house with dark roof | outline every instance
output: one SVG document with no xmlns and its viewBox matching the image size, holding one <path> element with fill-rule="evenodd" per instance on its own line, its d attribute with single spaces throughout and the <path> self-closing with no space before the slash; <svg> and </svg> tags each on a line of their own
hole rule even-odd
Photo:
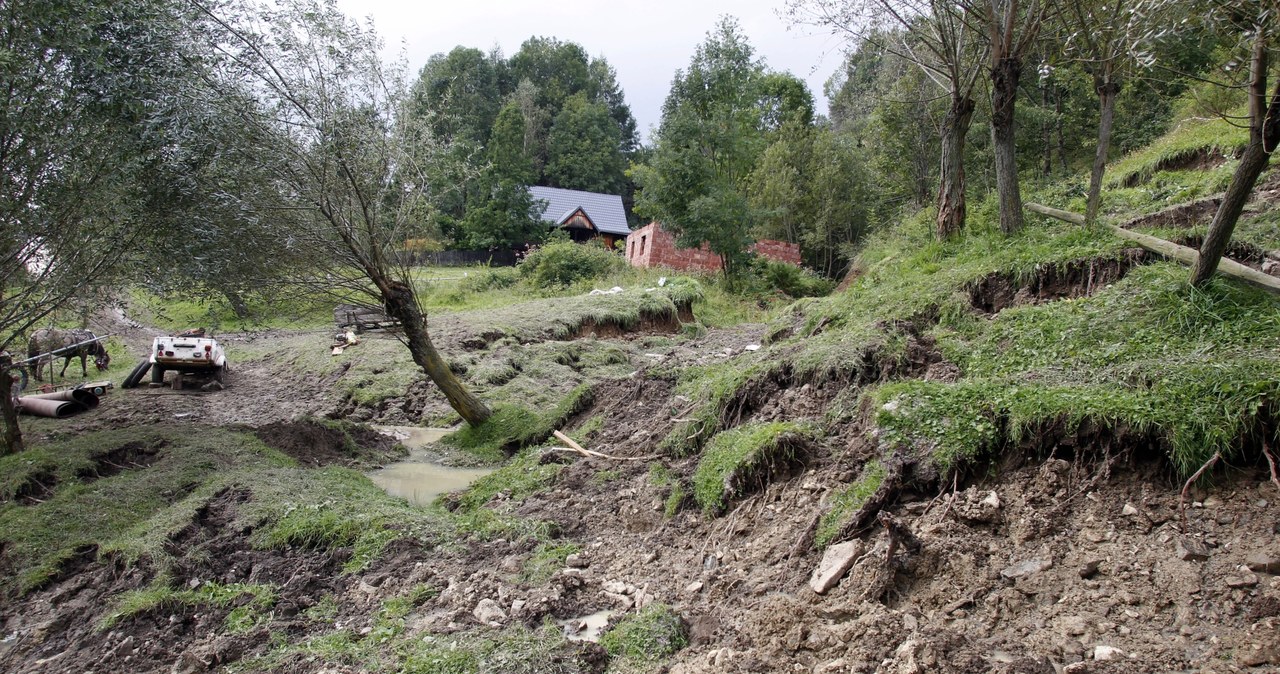
<svg viewBox="0 0 1280 674">
<path fill-rule="evenodd" d="M 540 218 L 552 227 L 566 230 L 574 241 L 584 242 L 600 236 L 607 248 L 612 248 L 617 241 L 625 240 L 631 232 L 626 220 L 625 210 L 620 196 L 549 187 L 534 186 L 528 188 L 534 200 L 545 205 Z"/>
</svg>

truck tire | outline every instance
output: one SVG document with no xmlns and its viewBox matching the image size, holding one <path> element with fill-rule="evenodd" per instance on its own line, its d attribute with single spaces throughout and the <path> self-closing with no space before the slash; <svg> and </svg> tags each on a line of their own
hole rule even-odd
<svg viewBox="0 0 1280 674">
<path fill-rule="evenodd" d="M 159 363 L 153 363 L 151 371 L 151 382 L 154 384 L 162 384 L 164 380 L 165 368 Z"/>
<path fill-rule="evenodd" d="M 129 389 L 137 387 L 142 377 L 150 368 L 151 364 L 149 359 L 143 359 L 122 382 L 122 388 Z"/>
<path fill-rule="evenodd" d="M 225 364 L 218 367 L 214 372 L 214 380 L 221 384 L 225 384 L 225 379 L 227 368 Z"/>
</svg>

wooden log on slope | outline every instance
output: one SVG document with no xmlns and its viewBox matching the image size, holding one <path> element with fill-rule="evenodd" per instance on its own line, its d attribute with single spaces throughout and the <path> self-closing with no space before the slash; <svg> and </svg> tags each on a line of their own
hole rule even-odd
<svg viewBox="0 0 1280 674">
<path fill-rule="evenodd" d="M 1195 266 L 1199 254 L 1197 250 L 1155 237 L 1108 224 L 1103 226 L 1119 237 L 1132 241 L 1145 249 L 1190 266 Z M 1280 279 L 1224 257 L 1220 262 L 1217 272 L 1280 296 Z M 1083 215 L 1049 207 L 1028 201 L 1023 207 L 1036 213 L 1075 224 L 1083 225 L 1086 219 Z"/>
</svg>

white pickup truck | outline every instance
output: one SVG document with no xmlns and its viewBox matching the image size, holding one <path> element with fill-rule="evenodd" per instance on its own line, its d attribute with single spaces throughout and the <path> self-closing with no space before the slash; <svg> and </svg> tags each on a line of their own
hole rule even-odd
<svg viewBox="0 0 1280 674">
<path fill-rule="evenodd" d="M 217 382 L 222 383 L 228 367 L 224 350 L 213 338 L 203 336 L 202 330 L 200 334 L 182 334 L 174 336 L 161 336 L 154 339 L 150 357 L 151 367 L 151 380 L 153 385 L 163 384 L 166 372 L 173 371 L 177 373 L 175 388 L 181 388 L 181 377 L 186 374 L 211 375 Z"/>
</svg>

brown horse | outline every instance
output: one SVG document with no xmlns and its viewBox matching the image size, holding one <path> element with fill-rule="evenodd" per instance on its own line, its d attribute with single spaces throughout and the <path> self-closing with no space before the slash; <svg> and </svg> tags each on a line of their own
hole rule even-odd
<svg viewBox="0 0 1280 674">
<path fill-rule="evenodd" d="M 36 381 L 41 381 L 41 369 L 45 361 L 49 363 L 50 382 L 53 380 L 52 371 L 54 357 L 60 356 L 65 359 L 60 376 L 65 377 L 65 372 L 73 357 L 80 357 L 83 377 L 87 377 L 86 358 L 92 356 L 99 371 L 107 371 L 111 358 L 100 340 L 85 344 L 81 344 L 97 337 L 94 333 L 86 330 L 62 330 L 51 328 L 35 330 L 31 336 L 28 347 L 28 358 L 34 358 L 57 351 L 57 356 L 50 355 L 35 361 L 34 374 Z M 81 345 L 76 348 L 70 348 L 77 344 Z"/>
</svg>

